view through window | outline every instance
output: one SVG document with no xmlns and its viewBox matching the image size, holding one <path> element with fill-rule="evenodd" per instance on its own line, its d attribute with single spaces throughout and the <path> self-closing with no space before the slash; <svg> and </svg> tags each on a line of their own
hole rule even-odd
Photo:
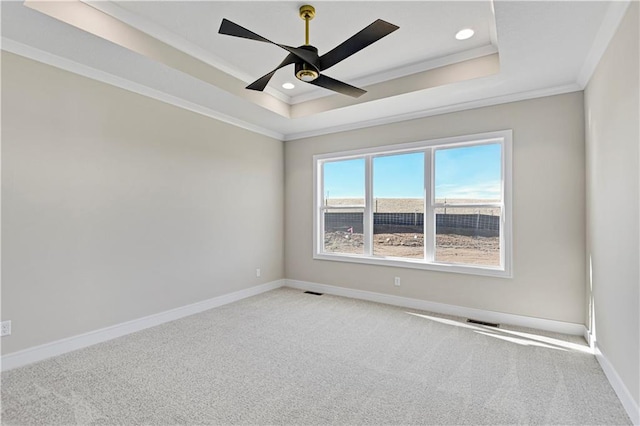
<svg viewBox="0 0 640 426">
<path fill-rule="evenodd" d="M 505 197 L 505 190 L 510 187 L 510 131 L 481 135 L 402 145 L 363 151 L 315 156 L 317 198 L 316 231 L 317 241 L 315 256 L 329 255 L 328 259 L 355 261 L 361 259 L 371 263 L 417 266 L 428 269 L 457 270 L 474 273 L 474 267 L 510 273 L 510 197 Z"/>
<path fill-rule="evenodd" d="M 357 159 L 328 162 L 324 163 L 324 251 L 330 253 L 364 254 L 363 226 L 365 202 L 365 159 Z"/>
<path fill-rule="evenodd" d="M 479 145 L 435 150 L 435 229 L 436 235 L 435 260 L 441 262 L 497 266 L 501 265 L 500 246 L 500 226 L 502 198 L 501 183 L 501 144 L 483 144 Z"/>
<path fill-rule="evenodd" d="M 424 259 L 424 152 L 419 152 L 406 154 L 379 156 L 373 158 L 373 255 Z"/>
</svg>

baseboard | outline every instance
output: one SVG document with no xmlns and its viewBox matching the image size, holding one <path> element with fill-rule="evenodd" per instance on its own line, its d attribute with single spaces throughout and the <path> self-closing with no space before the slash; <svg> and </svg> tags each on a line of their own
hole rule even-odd
<svg viewBox="0 0 640 426">
<path fill-rule="evenodd" d="M 464 307 L 404 297 L 347 288 L 303 281 L 286 279 L 284 283 L 287 287 L 330 294 L 340 296 L 359 299 L 431 312 L 474 319 L 494 323 L 506 324 L 574 335 L 584 335 L 584 324 L 579 324 L 510 314 Z"/>
<path fill-rule="evenodd" d="M 594 347 L 595 347 L 595 356 L 615 392 L 634 425 L 640 425 L 640 405 L 635 401 L 630 392 L 622 380 L 613 366 L 599 348 L 596 340 Z"/>
<path fill-rule="evenodd" d="M 285 280 L 277 280 L 184 306 L 126 322 L 37 346 L 1 356 L 0 370 L 4 371 L 19 367 L 106 341 L 201 312 L 269 291 L 281 287 L 285 284 Z"/>
<path fill-rule="evenodd" d="M 106 341 L 233 302 L 284 286 L 304 290 L 308 290 L 409 308 L 497 323 L 507 324 L 575 335 L 585 335 L 584 325 L 469 308 L 379 293 L 295 280 L 281 279 L 203 301 L 115 325 L 4 355 L 0 361 L 0 370 L 5 371 Z"/>
<path fill-rule="evenodd" d="M 585 326 L 584 327 L 583 336 L 585 340 L 588 344 L 590 348 L 594 349 L 594 344 L 595 342 L 591 339 L 593 339 L 591 331 Z"/>
</svg>

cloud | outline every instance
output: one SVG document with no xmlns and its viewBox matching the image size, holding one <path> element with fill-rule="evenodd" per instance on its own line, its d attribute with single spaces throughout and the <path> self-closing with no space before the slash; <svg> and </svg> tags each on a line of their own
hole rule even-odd
<svg viewBox="0 0 640 426">
<path fill-rule="evenodd" d="M 469 184 L 465 185 L 461 184 L 444 184 L 436 186 L 436 198 L 449 198 L 472 199 L 500 199 L 501 193 L 501 180 L 494 180 L 496 181 L 483 182 L 475 184 Z"/>
</svg>

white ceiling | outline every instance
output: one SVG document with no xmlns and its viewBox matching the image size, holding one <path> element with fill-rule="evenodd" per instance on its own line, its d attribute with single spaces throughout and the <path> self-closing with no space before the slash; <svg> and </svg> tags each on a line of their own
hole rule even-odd
<svg viewBox="0 0 640 426">
<path fill-rule="evenodd" d="M 311 43 L 324 53 L 378 18 L 399 25 L 400 29 L 327 71 L 334 78 L 363 87 L 378 83 L 394 86 L 395 78 L 498 52 L 500 69 L 497 74 L 431 87 L 419 87 L 403 93 L 388 90 L 386 95 L 354 102 L 322 89 L 296 81 L 291 66 L 278 72 L 260 99 L 233 90 L 227 83 L 199 78 L 24 6 L 21 2 L 2 2 L 2 49 L 6 50 L 164 101 L 262 133 L 286 140 L 504 102 L 578 90 L 582 89 L 626 9 L 628 2 L 518 1 L 487 1 L 465 2 L 364 2 L 314 2 L 317 14 L 311 25 Z M 159 1 L 118 2 L 100 1 L 91 4 L 94 8 L 203 62 L 246 84 L 270 71 L 286 56 L 286 52 L 272 45 L 217 34 L 221 19 L 227 18 L 273 41 L 294 46 L 303 44 L 304 22 L 297 16 L 301 2 L 284 1 L 278 2 L 177 2 Z M 287 107 L 328 95 L 333 107 L 299 118 L 291 118 L 263 106 L 271 99 Z M 475 28 L 476 36 L 466 41 L 454 40 L 455 31 L 467 27 Z M 292 80 L 297 86 L 292 92 L 281 89 L 281 83 Z"/>
<path fill-rule="evenodd" d="M 391 9 L 388 2 L 317 2 L 316 16 L 310 23 L 310 43 L 319 49 L 320 54 L 327 52 L 378 18 L 384 19 L 401 27 L 398 31 L 331 68 L 328 74 L 350 82 L 365 77 L 477 48 L 491 45 L 490 31 L 495 30 L 491 1 L 484 0 L 467 2 L 397 2 Z M 142 2 L 120 1 L 114 3 L 128 12 L 131 23 L 141 19 L 154 24 L 207 52 L 213 58 L 218 58 L 231 66 L 237 75 L 246 76 L 248 83 L 271 71 L 288 53 L 275 46 L 217 34 L 222 19 L 226 18 L 273 41 L 292 46 L 304 44 L 304 22 L 298 15 L 299 2 L 198 2 L 185 7 L 183 2 Z M 324 91 L 315 86 L 296 82 L 291 67 L 275 75 L 271 86 L 286 96 L 294 96 L 312 91 Z M 475 37 L 465 41 L 457 41 L 454 36 L 461 28 L 475 28 Z M 280 87 L 285 81 L 293 82 L 298 87 L 290 92 Z"/>
</svg>

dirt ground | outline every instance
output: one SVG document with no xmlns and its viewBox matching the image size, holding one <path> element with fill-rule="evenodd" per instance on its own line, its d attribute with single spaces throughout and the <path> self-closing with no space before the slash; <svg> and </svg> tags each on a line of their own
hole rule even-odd
<svg viewBox="0 0 640 426">
<path fill-rule="evenodd" d="M 461 263 L 494 266 L 500 266 L 500 258 L 499 237 L 477 237 L 452 234 L 436 234 L 436 251 L 435 260 L 441 262 Z M 424 236 L 420 233 L 380 233 L 374 235 L 374 255 L 383 256 L 415 258 L 423 258 L 423 252 Z M 363 235 L 339 231 L 326 233 L 325 238 L 325 248 L 326 252 L 357 254 L 363 252 Z"/>
</svg>

